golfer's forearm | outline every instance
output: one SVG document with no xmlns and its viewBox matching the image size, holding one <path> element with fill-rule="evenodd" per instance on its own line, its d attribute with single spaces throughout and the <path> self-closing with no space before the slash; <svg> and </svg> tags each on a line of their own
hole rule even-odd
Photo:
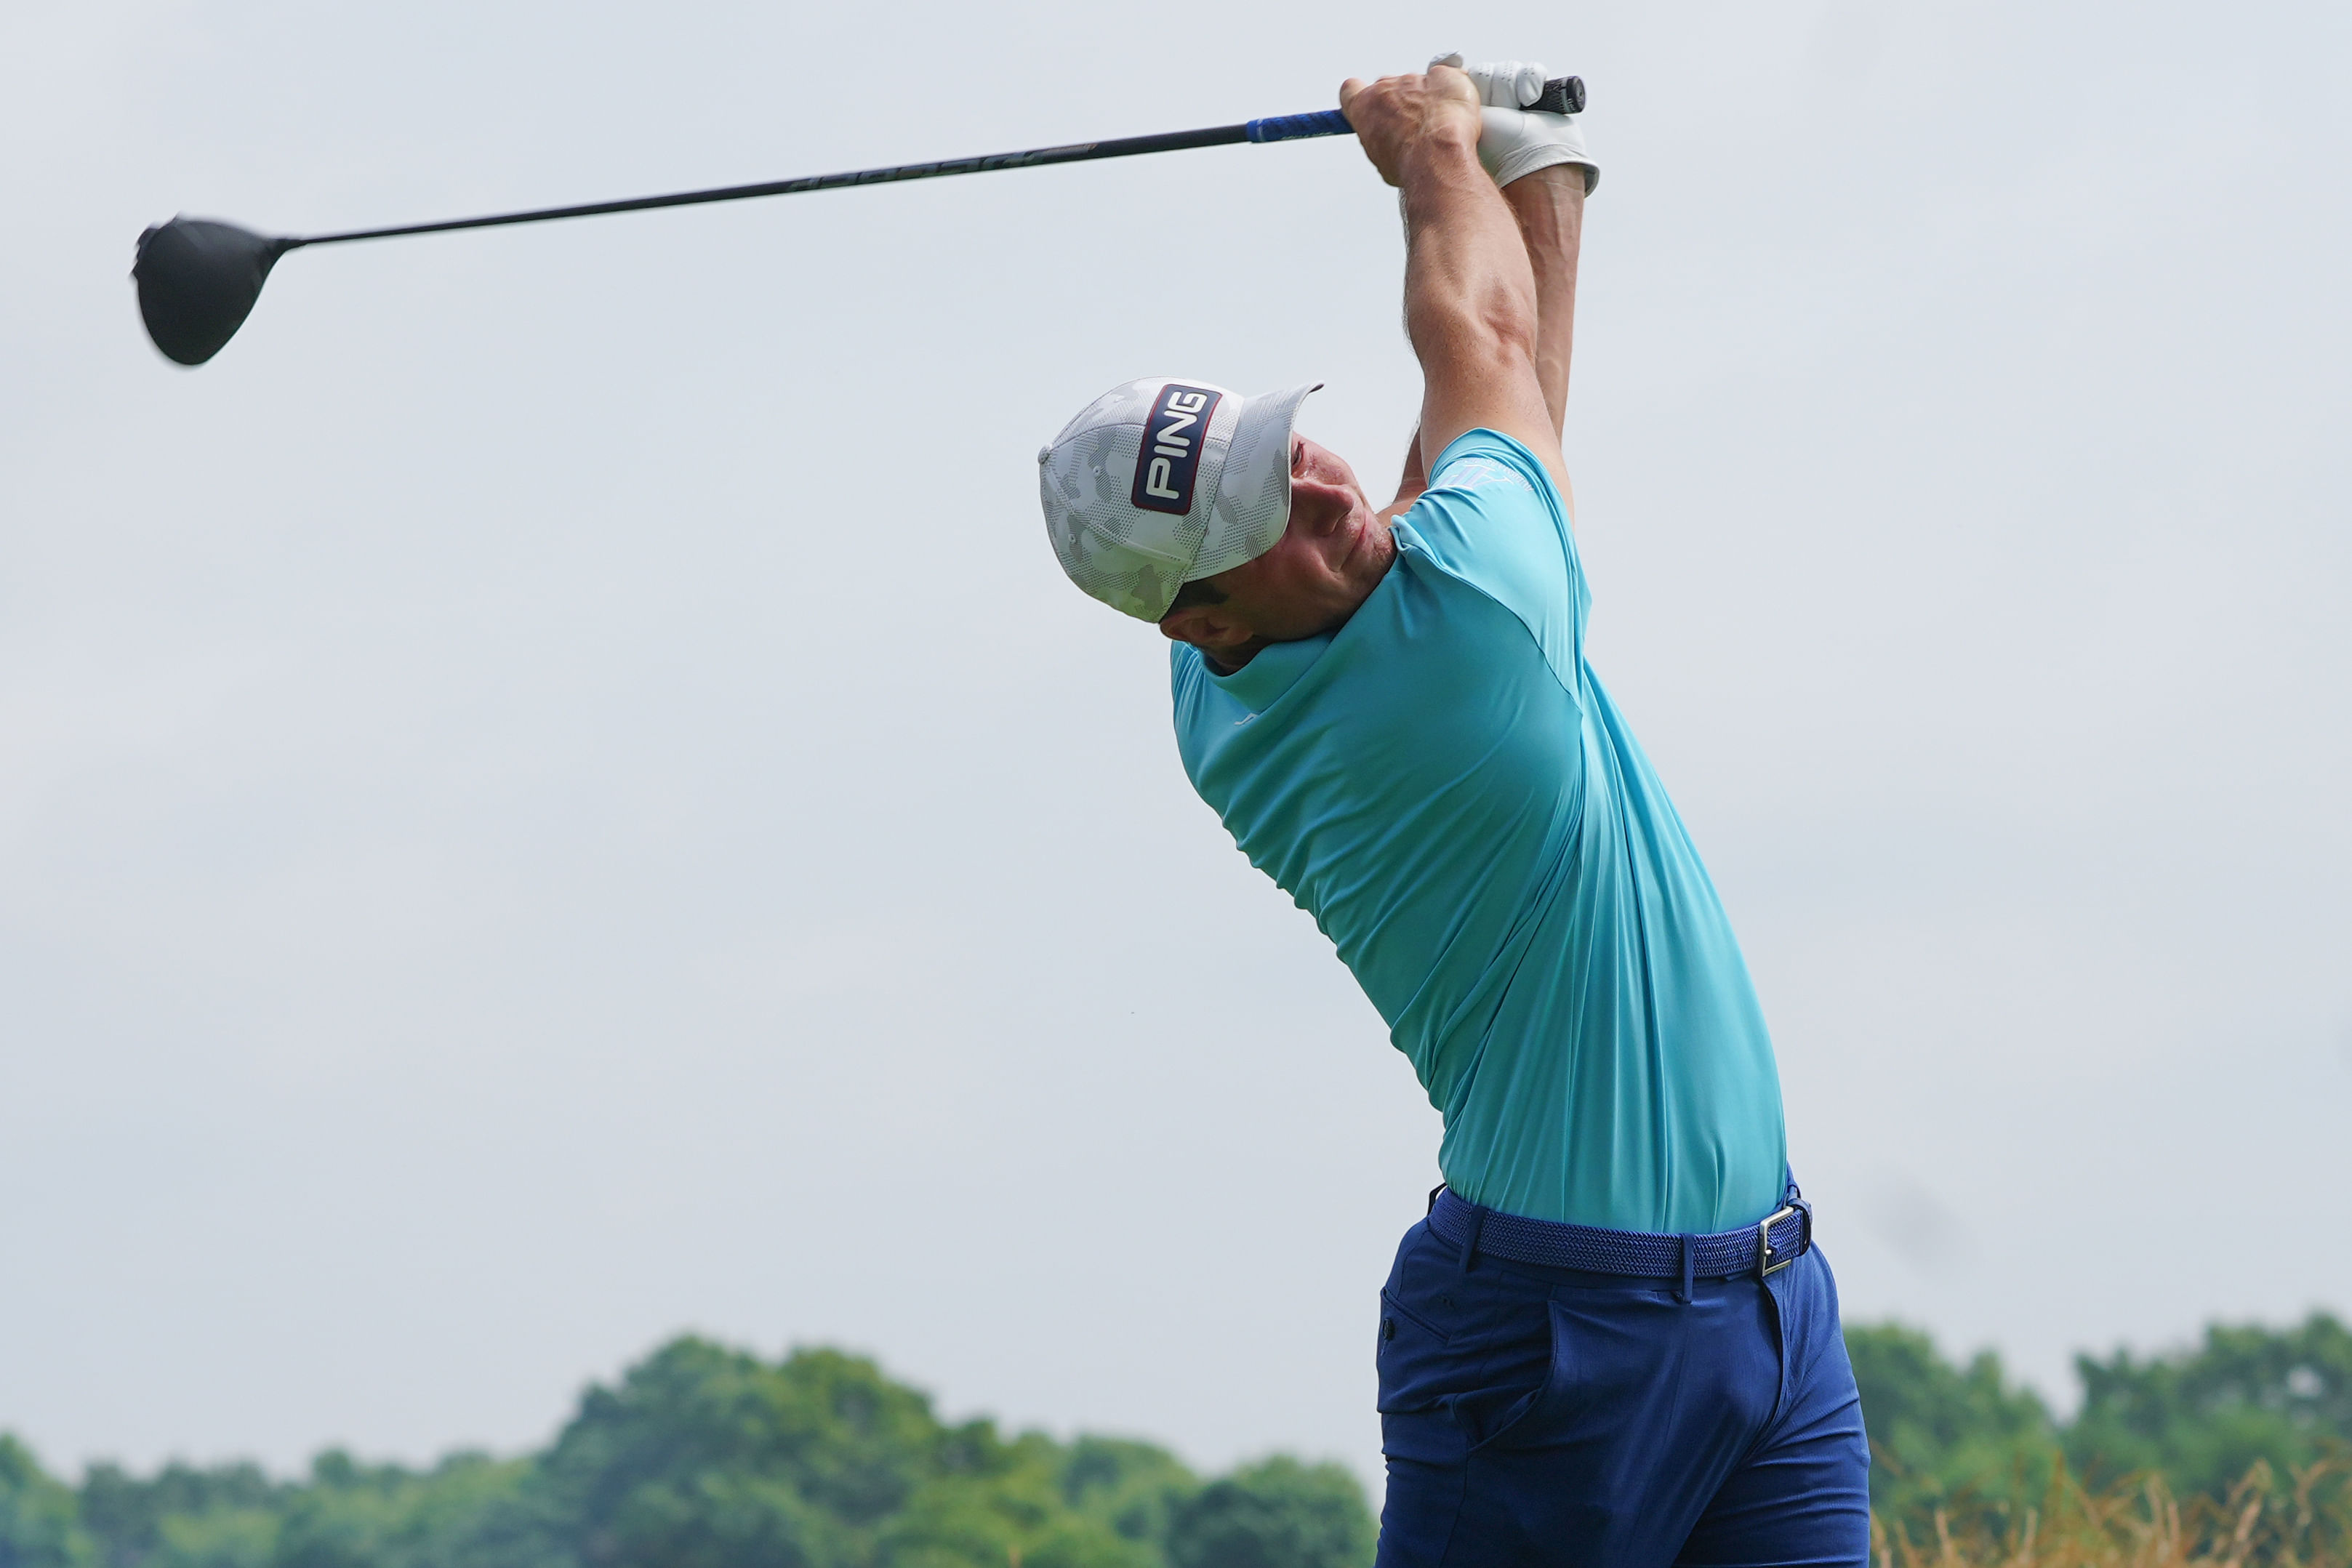
<svg viewBox="0 0 2352 1568">
<path fill-rule="evenodd" d="M 1520 407 L 1515 388 L 1529 374 L 1538 326 L 1536 284 L 1518 224 L 1468 146 L 1433 141 L 1415 148 L 1402 169 L 1408 237 L 1405 311 L 1408 334 L 1423 368 L 1426 388 L 1420 446 L 1424 465 L 1462 430 L 1482 423 L 1517 434 L 1530 411 Z"/>
<path fill-rule="evenodd" d="M 1538 302 L 1527 250 L 1514 218 L 1469 150 L 1438 143 L 1417 150 L 1406 170 L 1404 198 L 1408 239 L 1405 299 L 1407 330 L 1426 374 L 1449 360 L 1508 345 L 1533 350 Z"/>
<path fill-rule="evenodd" d="M 1555 431 L 1562 428 L 1572 354 L 1577 275 L 1585 192 L 1584 172 L 1580 165 L 1559 164 L 1527 174 L 1502 190 L 1519 227 L 1534 277 L 1538 316 L 1534 361 Z"/>
<path fill-rule="evenodd" d="M 1517 225 L 1533 275 L 1538 305 L 1534 363 L 1555 431 L 1562 428 L 1572 351 L 1576 287 L 1585 185 L 1580 166 L 1557 165 L 1525 175 L 1502 190 Z M 1409 442 L 1397 494 L 1388 511 L 1392 515 L 1409 506 L 1428 486 L 1417 427 Z"/>
</svg>

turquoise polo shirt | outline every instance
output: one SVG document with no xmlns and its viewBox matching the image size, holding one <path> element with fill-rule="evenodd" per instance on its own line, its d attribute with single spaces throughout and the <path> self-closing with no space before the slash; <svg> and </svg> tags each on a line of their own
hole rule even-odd
<svg viewBox="0 0 2352 1568">
<path fill-rule="evenodd" d="M 1394 565 L 1337 632 L 1265 648 L 1233 675 L 1216 675 L 1190 645 L 1173 648 L 1174 720 L 1184 768 L 1244 854 L 1314 916 L 1382 1018 L 1444 1121 L 1439 1168 L 1462 1197 L 1517 1215 L 1646 1232 L 1706 1233 L 1753 1222 L 1779 1205 L 1786 1141 L 1776 1064 L 1759 1002 L 1720 900 L 1660 781 L 1583 655 L 1589 594 L 1564 506 L 1550 476 L 1527 448 L 1496 432 L 1472 430 L 1440 455 L 1429 490 L 1394 523 Z"/>
</svg>

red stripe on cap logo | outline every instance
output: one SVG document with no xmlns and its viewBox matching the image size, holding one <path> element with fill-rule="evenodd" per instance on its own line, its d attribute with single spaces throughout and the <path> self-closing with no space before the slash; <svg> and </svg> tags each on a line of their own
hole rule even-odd
<svg viewBox="0 0 2352 1568">
<path fill-rule="evenodd" d="M 1223 394 L 1215 390 L 1168 382 L 1155 399 L 1145 424 L 1142 445 L 1139 453 L 1130 499 L 1137 508 L 1181 515 L 1191 511 L 1201 450 L 1214 410 Z"/>
</svg>

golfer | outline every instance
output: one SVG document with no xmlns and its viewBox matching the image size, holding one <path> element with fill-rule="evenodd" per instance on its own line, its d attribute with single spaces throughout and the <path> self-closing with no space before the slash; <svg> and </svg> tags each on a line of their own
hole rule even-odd
<svg viewBox="0 0 2352 1568">
<path fill-rule="evenodd" d="M 1381 1301 L 1377 1363 L 1388 1477 L 1379 1567 L 1865 1563 L 1868 1450 L 1831 1276 L 1788 1168 L 1777 1068 L 1759 1004 L 1718 897 L 1660 781 L 1583 654 L 1589 602 L 1561 453 L 1581 214 L 1596 173 L 1573 118 L 1529 111 L 1544 73 L 1510 62 L 1463 70 L 1454 56 L 1423 74 L 1345 83 L 1339 100 L 1372 166 L 1403 194 L 1406 321 L 1425 391 L 1398 496 L 1378 507 L 1344 460 L 1293 430 L 1309 385 L 1248 398 L 1201 379 L 1129 382 L 1089 404 L 1039 456 L 1051 543 L 1077 586 L 1171 639 L 1175 724 L 1183 767 L 1242 851 L 1318 919 L 1444 1115 L 1441 1189 L 1402 1241 Z"/>
</svg>

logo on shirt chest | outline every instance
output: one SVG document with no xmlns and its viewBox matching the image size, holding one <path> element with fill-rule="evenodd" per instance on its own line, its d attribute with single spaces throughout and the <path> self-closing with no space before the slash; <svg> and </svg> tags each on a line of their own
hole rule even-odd
<svg viewBox="0 0 2352 1568">
<path fill-rule="evenodd" d="M 1131 504 L 1139 508 L 1181 515 L 1192 509 L 1200 455 L 1213 411 L 1223 395 L 1213 390 L 1171 382 L 1155 398 L 1145 425 L 1130 497 Z"/>
</svg>

